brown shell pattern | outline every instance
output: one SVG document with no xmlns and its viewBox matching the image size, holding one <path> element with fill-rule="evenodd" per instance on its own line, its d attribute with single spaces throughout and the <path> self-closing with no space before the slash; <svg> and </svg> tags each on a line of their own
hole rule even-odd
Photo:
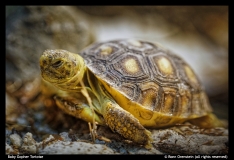
<svg viewBox="0 0 234 160">
<path fill-rule="evenodd" d="M 176 116 L 188 117 L 188 116 L 193 114 L 200 115 L 204 115 L 211 110 L 206 94 L 202 89 L 201 85 L 194 72 L 188 64 L 179 57 L 167 50 L 153 43 L 134 40 L 120 40 L 118 41 L 111 41 L 103 43 L 98 43 L 85 50 L 80 54 L 84 59 L 89 69 L 96 75 L 118 90 L 122 94 L 124 94 L 127 98 L 140 104 L 146 108 L 153 111 L 165 113 Z"/>
</svg>

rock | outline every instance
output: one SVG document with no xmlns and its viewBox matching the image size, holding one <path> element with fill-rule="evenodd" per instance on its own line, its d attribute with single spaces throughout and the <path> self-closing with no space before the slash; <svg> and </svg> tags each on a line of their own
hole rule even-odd
<svg viewBox="0 0 234 160">
<path fill-rule="evenodd" d="M 24 137 L 23 139 L 23 143 L 20 149 L 21 153 L 26 154 L 36 154 L 37 152 L 37 144 L 35 140 L 33 138 L 31 133 L 27 133 Z"/>
<path fill-rule="evenodd" d="M 10 145 L 6 143 L 5 148 L 6 146 L 5 150 L 6 148 L 6 154 L 10 155 L 11 154 L 19 154 L 19 150 L 17 149 L 12 149 L 14 148 Z"/>
<path fill-rule="evenodd" d="M 113 150 L 108 147 L 104 145 L 98 144 L 94 144 L 83 142 L 71 142 L 57 141 L 55 142 L 45 146 L 44 148 L 40 148 L 39 150 L 39 154 L 116 154 Z"/>
<path fill-rule="evenodd" d="M 172 154 L 227 154 L 228 152 L 228 140 L 229 142 L 228 135 L 228 130 L 223 128 L 205 129 L 195 128 L 191 128 L 191 126 L 185 126 L 181 127 L 168 129 L 153 130 L 152 132 L 153 138 L 154 140 L 153 145 L 161 151 L 165 153 Z"/>
<path fill-rule="evenodd" d="M 15 133 L 16 134 L 12 134 L 9 136 L 12 143 L 13 148 L 19 149 L 21 146 L 23 142 L 21 137 L 17 134 Z"/>
<path fill-rule="evenodd" d="M 88 142 L 75 141 L 71 142 L 69 138 L 66 136 L 69 134 L 65 132 L 59 135 L 64 135 L 64 137 L 67 137 L 67 138 L 63 140 L 59 140 L 55 138 L 51 135 L 46 139 L 39 143 L 38 144 L 38 153 L 41 154 L 115 154 L 115 152 L 110 148 L 105 145 L 88 143 Z"/>
</svg>

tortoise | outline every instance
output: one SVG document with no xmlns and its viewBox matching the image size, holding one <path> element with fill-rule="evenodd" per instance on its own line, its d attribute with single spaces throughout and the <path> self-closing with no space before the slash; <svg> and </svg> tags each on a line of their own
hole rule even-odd
<svg viewBox="0 0 234 160">
<path fill-rule="evenodd" d="M 105 42 L 95 43 L 87 47 L 78 54 L 60 49 L 52 50 L 48 49 L 44 51 L 40 58 L 40 63 L 41 75 L 47 87 L 45 94 L 53 95 L 57 106 L 67 113 L 91 123 L 94 117 L 96 123 L 100 125 L 107 125 L 111 130 L 120 134 L 127 139 L 151 149 L 152 144 L 151 132 L 145 128 L 163 128 L 181 124 L 187 121 L 200 127 L 209 128 L 223 125 L 212 112 L 212 108 L 203 87 L 191 67 L 180 57 L 158 44 L 134 39 L 124 39 L 120 40 L 114 40 Z M 87 100 L 81 91 L 82 89 L 81 81 L 83 82 L 90 98 L 95 112 L 93 112 Z"/>
</svg>

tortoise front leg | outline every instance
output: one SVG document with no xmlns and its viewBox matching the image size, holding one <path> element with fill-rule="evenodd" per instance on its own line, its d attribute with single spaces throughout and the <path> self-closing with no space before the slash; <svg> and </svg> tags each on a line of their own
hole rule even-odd
<svg viewBox="0 0 234 160">
<path fill-rule="evenodd" d="M 100 116 L 95 112 L 95 115 L 90 108 L 87 104 L 88 103 L 83 102 L 84 98 L 83 99 L 75 98 L 74 98 L 70 96 L 65 97 L 61 96 L 54 96 L 55 101 L 57 106 L 66 113 L 73 116 L 77 118 L 79 118 L 87 122 L 89 122 L 93 123 L 93 115 L 96 123 L 97 122 L 100 125 L 105 125 L 103 118 Z"/>
<path fill-rule="evenodd" d="M 103 116 L 107 125 L 111 128 L 111 130 L 120 134 L 124 137 L 137 143 L 145 146 L 145 148 L 149 149 L 152 147 L 151 140 L 152 142 L 151 136 L 151 132 L 145 129 L 135 117 L 125 110 L 121 108 L 118 104 L 110 100 L 106 99 L 103 104 Z"/>
</svg>

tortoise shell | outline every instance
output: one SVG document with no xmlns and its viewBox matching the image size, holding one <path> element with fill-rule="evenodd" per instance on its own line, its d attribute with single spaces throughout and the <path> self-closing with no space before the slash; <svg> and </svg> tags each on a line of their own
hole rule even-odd
<svg viewBox="0 0 234 160">
<path fill-rule="evenodd" d="M 79 53 L 83 57 L 88 68 L 103 84 L 108 91 L 121 107 L 128 111 L 140 120 L 140 121 L 144 126 L 153 127 L 159 127 L 177 122 L 181 122 L 187 120 L 207 115 L 212 109 L 207 98 L 207 96 L 192 68 L 182 59 L 168 50 L 157 44 L 143 41 L 133 40 L 117 40 L 101 43 L 97 43 Z"/>
</svg>

